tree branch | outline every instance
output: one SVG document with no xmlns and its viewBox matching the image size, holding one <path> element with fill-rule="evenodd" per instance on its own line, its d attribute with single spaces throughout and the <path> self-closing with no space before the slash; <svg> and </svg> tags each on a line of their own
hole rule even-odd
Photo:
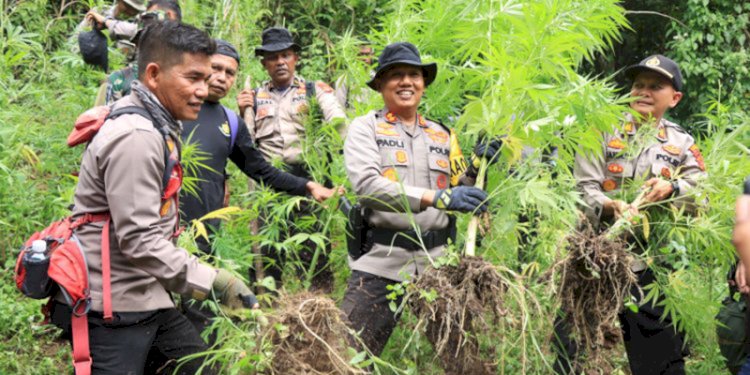
<svg viewBox="0 0 750 375">
<path fill-rule="evenodd" d="M 626 10 L 625 15 L 632 14 L 656 15 L 662 17 L 667 18 L 677 23 L 686 28 L 688 28 L 688 26 L 680 20 L 666 14 L 654 11 L 650 11 L 630 10 Z"/>
</svg>

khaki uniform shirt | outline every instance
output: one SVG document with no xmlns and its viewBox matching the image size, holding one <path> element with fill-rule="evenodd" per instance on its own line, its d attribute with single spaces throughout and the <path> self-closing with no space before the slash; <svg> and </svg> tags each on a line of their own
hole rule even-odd
<svg viewBox="0 0 750 375">
<path fill-rule="evenodd" d="M 449 216 L 443 211 L 431 207 L 421 210 L 421 198 L 427 190 L 444 189 L 456 184 L 474 184 L 473 180 L 464 175 L 465 163 L 456 139 L 448 129 L 437 123 L 418 117 L 418 125 L 411 127 L 405 126 L 392 114 L 383 109 L 355 119 L 350 126 L 344 146 L 344 155 L 348 176 L 361 204 L 372 211 L 366 219 L 371 227 L 403 231 L 413 230 L 412 221 L 424 232 L 430 230 L 445 230 L 449 223 Z M 375 243 L 371 250 L 355 261 L 350 260 L 350 268 L 401 282 L 407 276 L 414 276 L 423 270 L 427 263 L 427 255 L 433 258 L 443 255 L 444 245 L 422 251 L 412 251 Z"/>
<path fill-rule="evenodd" d="M 119 39 L 132 40 L 136 34 L 138 30 L 138 25 L 136 22 L 117 20 L 112 20 L 107 28 L 110 32 L 114 39 Z"/>
<path fill-rule="evenodd" d="M 617 192 L 625 182 L 635 179 L 647 180 L 653 177 L 659 177 L 677 182 L 680 188 L 678 195 L 672 198 L 674 204 L 692 211 L 695 207 L 694 198 L 688 194 L 699 180 L 706 176 L 703 158 L 693 138 L 677 124 L 662 119 L 658 127 L 658 133 L 638 156 L 627 160 L 621 153 L 628 147 L 629 137 L 635 134 L 636 129 L 629 115 L 624 125 L 613 134 L 606 134 L 603 139 L 603 154 L 591 156 L 577 155 L 574 170 L 578 188 L 582 193 L 586 206 L 584 211 L 591 222 L 596 228 L 601 221 L 602 207 L 610 195 Z"/>
<path fill-rule="evenodd" d="M 109 212 L 111 216 L 110 237 L 112 306 L 114 312 L 136 312 L 175 307 L 169 292 L 196 296 L 205 295 L 211 288 L 216 272 L 213 268 L 201 263 L 184 249 L 178 248 L 172 240 L 178 209 L 174 204 L 168 205 L 161 215 L 162 180 L 165 166 L 164 139 L 148 119 L 136 114 L 126 114 L 106 122 L 87 148 L 83 156 L 78 184 L 74 196 L 74 217 L 87 213 Z M 76 232 L 89 267 L 92 310 L 102 311 L 101 241 L 102 221 L 81 226 Z M 143 106 L 136 96 L 132 94 L 115 103 L 114 108 L 136 105 Z"/>
<path fill-rule="evenodd" d="M 259 149 L 267 160 L 280 157 L 285 164 L 297 164 L 302 161 L 300 157 L 302 150 L 300 142 L 305 133 L 304 116 L 309 109 L 305 84 L 305 80 L 299 77 L 295 77 L 291 86 L 282 92 L 274 88 L 271 81 L 265 82 L 256 92 L 256 102 L 257 108 L 247 108 L 252 111 L 251 115 L 245 114 L 248 128 Z M 329 85 L 319 81 L 314 84 L 316 98 L 323 113 L 325 122 L 329 122 L 335 118 L 345 119 L 345 114 Z"/>
</svg>

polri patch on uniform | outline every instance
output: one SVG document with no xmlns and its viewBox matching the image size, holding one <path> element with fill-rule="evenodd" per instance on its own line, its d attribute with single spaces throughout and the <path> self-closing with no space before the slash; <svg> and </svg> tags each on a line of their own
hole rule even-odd
<svg viewBox="0 0 750 375">
<path fill-rule="evenodd" d="M 220 126 L 219 124 L 219 129 L 222 134 L 227 137 L 230 137 L 231 135 L 231 131 L 230 127 L 227 122 L 223 122 Z"/>
<path fill-rule="evenodd" d="M 603 181 L 601 185 L 604 191 L 609 192 L 615 190 L 617 187 L 617 183 L 615 180 L 611 179 L 607 179 Z"/>
<path fill-rule="evenodd" d="M 608 171 L 614 174 L 619 174 L 623 172 L 624 171 L 624 167 L 621 165 L 616 163 L 612 163 L 607 166 Z"/>
<path fill-rule="evenodd" d="M 257 94 L 257 99 L 270 99 L 271 97 L 269 93 L 265 91 L 259 91 Z"/>
<path fill-rule="evenodd" d="M 667 179 L 671 179 L 671 170 L 667 167 L 663 167 L 661 170 L 661 176 Z"/>
<path fill-rule="evenodd" d="M 400 151 L 396 151 L 396 161 L 399 163 L 406 163 L 408 159 L 407 156 L 406 152 L 402 150 L 398 150 Z"/>
<path fill-rule="evenodd" d="M 669 144 L 665 144 L 662 148 L 663 150 L 672 155 L 680 155 L 681 151 L 680 148 L 674 145 Z"/>
<path fill-rule="evenodd" d="M 705 168 L 704 159 L 697 145 L 693 144 L 689 149 L 689 150 L 693 155 L 697 162 L 699 167 L 702 171 L 705 171 Z"/>
<path fill-rule="evenodd" d="M 610 140 L 607 146 L 611 148 L 620 150 L 625 148 L 627 146 L 626 145 L 622 140 L 618 138 L 613 138 L 615 139 Z"/>
<path fill-rule="evenodd" d="M 306 95 L 307 91 L 305 86 L 301 86 L 297 89 L 296 93 L 299 95 Z"/>
<path fill-rule="evenodd" d="M 668 162 L 669 163 L 676 167 L 679 165 L 679 160 L 673 158 L 668 155 L 657 153 L 655 157 L 655 158 L 658 162 L 659 160 Z"/>
<path fill-rule="evenodd" d="M 447 168 L 449 167 L 449 163 L 447 160 L 443 159 L 437 159 L 436 162 L 437 166 L 443 168 Z"/>
<path fill-rule="evenodd" d="M 308 107 L 306 103 L 301 103 L 297 108 L 297 113 L 301 113 L 303 114 L 308 112 Z"/>
<path fill-rule="evenodd" d="M 382 173 L 383 177 L 384 177 L 394 182 L 398 182 L 398 176 L 396 171 L 395 168 L 386 168 Z"/>
<path fill-rule="evenodd" d="M 447 188 L 448 182 L 446 175 L 441 174 L 439 175 L 438 176 L 436 181 L 438 189 L 443 189 Z"/>
</svg>

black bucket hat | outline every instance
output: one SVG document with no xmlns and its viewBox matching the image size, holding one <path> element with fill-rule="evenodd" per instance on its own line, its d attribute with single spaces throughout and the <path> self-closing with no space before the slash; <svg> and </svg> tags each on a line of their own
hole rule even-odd
<svg viewBox="0 0 750 375">
<path fill-rule="evenodd" d="M 375 83 L 380 76 L 389 69 L 396 65 L 401 64 L 413 66 L 422 68 L 423 72 L 425 87 L 429 86 L 435 79 L 437 71 L 437 65 L 434 63 L 423 64 L 418 50 L 413 44 L 406 42 L 396 42 L 385 47 L 378 59 L 378 66 L 372 78 L 366 83 L 372 90 L 377 90 Z"/>
<path fill-rule="evenodd" d="M 681 91 L 682 89 L 683 83 L 681 71 L 677 63 L 670 59 L 660 54 L 656 54 L 648 57 L 643 60 L 638 64 L 628 67 L 624 72 L 629 79 L 634 80 L 637 75 L 638 74 L 644 71 L 653 71 L 667 78 L 672 84 L 676 91 Z"/>
<path fill-rule="evenodd" d="M 276 52 L 292 48 L 295 52 L 299 52 L 302 48 L 294 42 L 291 33 L 285 28 L 277 27 L 273 27 L 264 30 L 262 34 L 262 45 L 255 48 L 255 56 L 261 56 L 265 53 L 270 52 Z"/>
<path fill-rule="evenodd" d="M 78 41 L 79 49 L 85 63 L 99 68 L 106 72 L 108 69 L 108 52 L 107 37 L 100 31 L 96 29 L 89 31 L 78 33 Z"/>
</svg>

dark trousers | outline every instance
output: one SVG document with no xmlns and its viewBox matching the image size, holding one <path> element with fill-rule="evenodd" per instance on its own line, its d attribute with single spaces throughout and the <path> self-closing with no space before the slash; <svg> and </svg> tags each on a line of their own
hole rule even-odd
<svg viewBox="0 0 750 375">
<path fill-rule="evenodd" d="M 90 312 L 88 316 L 90 353 L 92 358 L 92 374 L 141 375 L 145 373 L 147 358 L 154 357 L 152 353 L 158 353 L 158 357 L 164 358 L 164 362 L 158 365 L 176 368 L 174 364 L 170 366 L 168 362 L 174 362 L 185 356 L 207 350 L 206 346 L 196 330 L 176 308 L 152 311 L 116 313 L 112 322 L 104 322 L 101 313 Z M 71 322 L 71 308 L 64 304 L 54 303 L 51 309 L 51 322 L 62 329 L 64 339 L 72 341 Z M 198 358 L 181 364 L 176 374 L 209 374 L 209 370 L 199 370 L 204 359 Z"/>
<path fill-rule="evenodd" d="M 330 244 L 321 249 L 312 241 L 308 240 L 303 243 L 301 249 L 296 253 L 297 259 L 277 250 L 271 246 L 260 246 L 264 267 L 264 275 L 274 277 L 277 287 L 281 286 L 283 270 L 287 262 L 293 262 L 296 275 L 304 277 L 312 265 L 313 256 L 317 250 L 318 254 L 313 272 L 310 289 L 314 291 L 329 293 L 333 290 L 333 275 L 329 263 Z M 312 229 L 303 229 L 297 226 L 293 221 L 302 220 L 311 220 L 307 217 L 315 215 L 314 207 L 306 202 L 302 202 L 299 209 L 295 209 L 290 215 L 290 220 L 287 233 L 281 231 L 278 241 L 282 242 L 298 233 L 319 232 L 323 230 L 320 222 L 316 221 Z M 256 271 L 252 267 L 249 271 L 250 282 L 257 281 Z M 264 227 L 269 219 L 262 214 L 259 218 L 259 227 Z"/>
<path fill-rule="evenodd" d="M 185 316 L 194 327 L 196 331 L 200 334 L 212 323 L 212 319 L 216 316 L 212 310 L 208 306 L 204 306 L 203 302 L 190 299 L 183 299 L 180 304 L 180 309 Z M 210 255 L 208 260 L 211 265 L 217 265 L 213 256 L 215 253 L 211 241 L 207 240 L 203 237 L 198 237 L 195 241 L 199 250 L 205 254 Z M 220 222 L 211 226 L 207 226 L 209 237 L 211 239 L 218 230 Z M 208 346 L 212 347 L 216 340 L 216 334 L 212 333 L 208 338 Z"/>
<path fill-rule="evenodd" d="M 341 309 L 348 318 L 354 330 L 358 332 L 364 344 L 374 355 L 379 356 L 382 352 L 389 338 L 397 324 L 399 318 L 389 307 L 390 300 L 385 297 L 392 291 L 387 290 L 387 286 L 399 283 L 394 281 L 364 272 L 354 270 L 349 278 Z M 399 296 L 395 303 L 400 304 L 403 297 Z"/>
<path fill-rule="evenodd" d="M 623 309 L 619 314 L 619 318 L 622 329 L 623 337 L 631 371 L 633 375 L 680 375 L 685 374 L 684 357 L 689 354 L 684 340 L 684 333 L 676 331 L 668 316 L 661 319 L 664 312 L 663 307 L 649 303 L 639 306 L 639 310 L 636 314 L 629 309 Z M 555 337 L 553 337 L 553 348 L 557 356 L 555 364 L 555 373 L 560 374 L 575 374 L 579 373 L 572 368 L 572 364 L 581 349 L 571 337 L 571 328 L 565 320 L 559 317 L 555 320 Z M 639 286 L 643 287 L 653 282 L 654 278 L 652 271 L 648 269 L 637 274 Z M 639 296 L 637 288 L 634 286 L 630 293 L 635 297 Z"/>
</svg>

